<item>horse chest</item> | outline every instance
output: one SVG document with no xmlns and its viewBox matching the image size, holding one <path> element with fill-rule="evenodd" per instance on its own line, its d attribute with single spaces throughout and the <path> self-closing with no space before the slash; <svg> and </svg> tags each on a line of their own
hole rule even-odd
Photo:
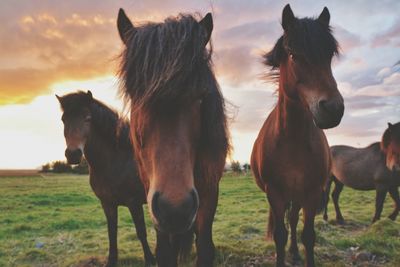
<svg viewBox="0 0 400 267">
<path fill-rule="evenodd" d="M 90 184 L 93 191 L 100 200 L 103 201 L 111 202 L 119 204 L 125 204 L 133 201 L 136 194 L 133 192 L 133 188 L 128 182 L 122 183 L 118 181 L 117 177 L 93 177 L 91 176 L 90 180 Z"/>
<path fill-rule="evenodd" d="M 269 146 L 265 146 L 264 153 L 263 175 L 264 180 L 268 183 L 274 184 L 283 189 L 293 192 L 300 190 L 303 191 L 310 187 L 315 187 L 316 184 L 323 184 L 329 172 L 329 154 L 324 152 L 325 150 L 322 144 L 318 143 L 311 146 L 307 144 L 296 145 L 282 144 L 282 142 L 278 142 Z"/>
</svg>

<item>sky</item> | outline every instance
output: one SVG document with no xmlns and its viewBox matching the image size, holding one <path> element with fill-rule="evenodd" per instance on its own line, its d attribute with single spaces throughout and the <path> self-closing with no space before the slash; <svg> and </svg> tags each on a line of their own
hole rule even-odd
<svg viewBox="0 0 400 267">
<path fill-rule="evenodd" d="M 1 0 L 0 8 L 0 169 L 37 168 L 49 161 L 64 160 L 65 143 L 59 105 L 54 94 L 61 95 L 78 90 L 91 90 L 95 97 L 118 110 L 122 110 L 122 103 L 117 95 L 118 83 L 116 76 L 118 65 L 118 56 L 122 48 L 116 25 L 118 10 L 122 6 L 135 25 L 149 21 L 162 21 L 169 16 L 175 16 L 180 13 L 213 13 L 214 25 L 212 40 L 214 50 L 213 59 L 216 75 L 227 103 L 234 152 L 229 160 L 238 160 L 242 163 L 249 162 L 251 150 L 258 132 L 277 99 L 274 93 L 276 85 L 261 79 L 269 69 L 261 64 L 261 56 L 270 49 L 283 32 L 280 24 L 282 8 L 290 2 L 294 14 L 299 17 L 317 17 L 326 5 L 331 13 L 331 26 L 341 48 L 341 56 L 333 60 L 333 72 L 345 102 L 345 114 L 340 125 L 333 129 L 325 131 L 330 145 L 343 144 L 360 147 L 379 140 L 388 122 L 394 123 L 400 121 L 400 65 L 395 65 L 400 59 L 400 0 L 368 1 L 330 1 L 306 0 L 302 1 L 236 0 L 173 0 L 77 1 L 53 1 Z"/>
</svg>

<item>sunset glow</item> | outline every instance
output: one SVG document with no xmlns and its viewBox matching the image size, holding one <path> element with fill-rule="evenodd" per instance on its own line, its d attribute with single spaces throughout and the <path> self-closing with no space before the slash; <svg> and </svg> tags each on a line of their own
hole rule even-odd
<svg viewBox="0 0 400 267">
<path fill-rule="evenodd" d="M 234 149 L 230 160 L 238 160 L 242 163 L 249 162 L 250 153 L 256 136 L 263 122 L 273 107 L 276 100 L 274 84 L 264 81 L 262 77 L 268 69 L 261 64 L 261 55 L 270 49 L 282 33 L 280 22 L 281 10 L 286 3 L 278 1 L 177 1 L 151 1 L 40 1 L 33 3 L 29 1 L 1 1 L 0 6 L 0 17 L 2 24 L 0 35 L 0 169 L 37 168 L 49 161 L 64 160 L 65 143 L 59 105 L 54 95 L 61 95 L 78 90 L 91 90 L 94 97 L 122 112 L 123 108 L 122 101 L 117 97 L 118 83 L 116 75 L 122 45 L 116 27 L 116 18 L 119 8 L 123 7 L 134 23 L 163 20 L 167 16 L 190 12 L 213 12 L 214 30 L 212 37 L 214 52 L 213 59 L 217 77 L 226 100 Z M 346 144 L 354 146 L 363 146 L 379 140 L 387 122 L 398 122 L 400 118 L 400 66 L 394 64 L 400 60 L 400 1 L 379 2 L 319 1 L 291 1 L 291 7 L 300 16 L 320 13 L 325 4 L 330 9 L 333 31 L 341 47 L 341 56 L 333 61 L 333 71 L 340 90 L 345 99 L 345 115 L 339 127 L 326 131 L 330 144 Z"/>
</svg>

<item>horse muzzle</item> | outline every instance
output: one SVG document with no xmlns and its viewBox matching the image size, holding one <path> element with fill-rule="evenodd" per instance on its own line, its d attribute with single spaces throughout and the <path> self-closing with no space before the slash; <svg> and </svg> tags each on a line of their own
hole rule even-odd
<svg viewBox="0 0 400 267">
<path fill-rule="evenodd" d="M 344 114 L 344 106 L 343 99 L 341 96 L 330 100 L 320 100 L 314 109 L 311 109 L 314 117 L 314 121 L 317 127 L 321 129 L 327 129 L 335 127 L 340 124 L 342 118 Z"/>
<path fill-rule="evenodd" d="M 153 217 L 153 221 L 156 227 L 159 231 L 164 232 L 171 234 L 176 234 L 183 233 L 189 230 L 192 226 L 196 218 L 197 212 L 199 205 L 199 200 L 197 192 L 194 188 L 185 198 L 184 200 L 177 205 L 172 204 L 169 200 L 164 197 L 162 193 L 156 191 L 153 195 L 151 203 L 151 208 Z"/>
<path fill-rule="evenodd" d="M 82 161 L 81 160 L 83 154 L 81 150 L 81 149 L 77 148 L 79 149 L 72 150 L 68 149 L 65 150 L 65 156 L 67 159 L 68 164 L 78 164 Z"/>
</svg>

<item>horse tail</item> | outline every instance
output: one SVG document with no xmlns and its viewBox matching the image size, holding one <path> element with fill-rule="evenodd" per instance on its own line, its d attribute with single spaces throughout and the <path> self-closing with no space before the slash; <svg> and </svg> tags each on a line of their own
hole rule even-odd
<svg viewBox="0 0 400 267">
<path fill-rule="evenodd" d="M 179 236 L 178 240 L 179 239 L 177 243 L 178 255 L 180 261 L 186 261 L 189 257 L 191 253 L 194 239 L 194 228 L 192 225 L 192 228 L 188 231 L 180 235 Z"/>
</svg>

